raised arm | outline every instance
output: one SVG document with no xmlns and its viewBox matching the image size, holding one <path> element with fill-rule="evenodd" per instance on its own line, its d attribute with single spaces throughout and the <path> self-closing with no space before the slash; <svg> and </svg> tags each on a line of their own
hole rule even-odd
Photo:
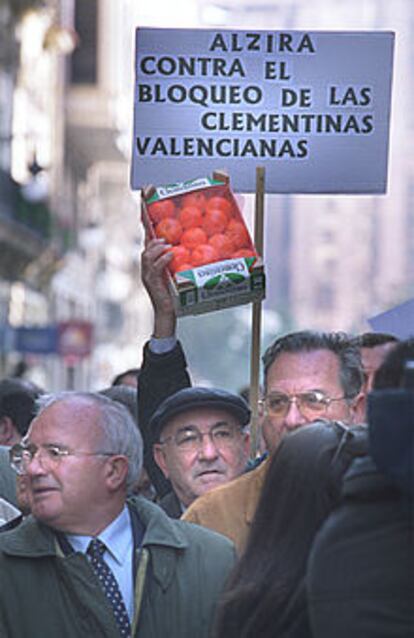
<svg viewBox="0 0 414 638">
<path fill-rule="evenodd" d="M 150 478 L 159 496 L 162 496 L 171 490 L 169 482 L 155 463 L 152 452 L 153 439 L 152 434 L 149 430 L 148 423 L 153 413 L 164 399 L 182 388 L 190 386 L 191 382 L 187 369 L 187 364 L 184 353 L 176 337 L 176 318 L 173 301 L 167 282 L 165 269 L 171 259 L 171 254 L 167 252 L 168 245 L 162 240 L 155 239 L 148 242 L 142 254 L 141 261 L 142 280 L 151 301 L 154 313 L 153 332 L 150 340 L 145 344 L 144 348 L 139 380 L 138 397 L 138 413 L 139 423 L 144 442 L 144 463 Z"/>
</svg>

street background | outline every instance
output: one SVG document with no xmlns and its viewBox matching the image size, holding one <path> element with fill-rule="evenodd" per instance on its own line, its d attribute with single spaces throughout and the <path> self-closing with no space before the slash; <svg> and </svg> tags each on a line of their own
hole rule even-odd
<svg viewBox="0 0 414 638">
<path fill-rule="evenodd" d="M 153 0 L 150 4 L 129 0 L 0 0 L 0 374 L 23 374 L 51 391 L 66 387 L 94 389 L 108 385 L 117 372 L 140 364 L 142 345 L 151 333 L 151 310 L 140 280 L 140 254 L 143 244 L 138 195 L 129 189 L 133 105 L 134 33 L 136 26 L 284 30 L 388 30 L 396 33 L 387 195 L 376 196 L 267 195 L 265 202 L 265 260 L 267 275 L 267 295 L 263 315 L 263 347 L 278 334 L 302 328 L 338 329 L 356 332 L 368 330 L 367 319 L 412 297 L 414 274 L 414 160 L 411 151 L 414 132 L 413 100 L 414 96 L 414 3 L 410 0 L 240 0 Z M 208 315 L 181 319 L 179 329 L 195 380 L 237 390 L 249 381 L 250 306 L 244 306 Z M 54 331 L 70 324 L 65 350 L 48 351 Z M 252 227 L 253 195 L 242 196 L 246 222 Z"/>
</svg>

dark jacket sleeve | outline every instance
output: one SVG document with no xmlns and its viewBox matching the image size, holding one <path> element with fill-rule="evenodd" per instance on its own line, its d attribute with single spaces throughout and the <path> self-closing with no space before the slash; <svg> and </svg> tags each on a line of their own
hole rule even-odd
<svg viewBox="0 0 414 638">
<path fill-rule="evenodd" d="M 148 426 L 152 414 L 165 399 L 179 390 L 191 386 L 191 381 L 187 369 L 187 362 L 181 345 L 178 341 L 173 350 L 163 354 L 156 354 L 151 351 L 148 343 L 144 346 L 142 363 L 140 371 L 138 393 L 138 419 L 141 432 L 144 442 L 144 465 L 157 492 L 160 497 L 171 491 L 171 484 L 164 476 L 153 458 L 152 447 L 154 440 Z"/>
</svg>

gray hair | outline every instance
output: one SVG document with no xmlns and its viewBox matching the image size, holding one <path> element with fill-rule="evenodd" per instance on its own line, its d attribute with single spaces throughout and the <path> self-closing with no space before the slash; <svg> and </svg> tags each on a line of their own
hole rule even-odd
<svg viewBox="0 0 414 638">
<path fill-rule="evenodd" d="M 130 386 L 121 384 L 113 386 L 98 391 L 98 393 L 120 403 L 126 407 L 136 422 L 138 424 L 138 413 L 137 396 L 138 394 L 137 389 Z"/>
<path fill-rule="evenodd" d="M 131 494 L 142 470 L 143 450 L 143 443 L 141 435 L 132 416 L 126 407 L 119 402 L 111 399 L 97 392 L 62 391 L 55 394 L 44 394 L 36 402 L 38 416 L 54 403 L 79 401 L 87 405 L 98 407 L 100 417 L 96 423 L 102 430 L 104 451 L 126 456 L 128 461 L 128 470 L 126 482 L 127 494 Z"/>
<path fill-rule="evenodd" d="M 309 352 L 317 350 L 328 350 L 337 356 L 339 361 L 339 381 L 346 397 L 350 400 L 359 394 L 364 380 L 364 376 L 359 348 L 348 334 L 341 332 L 322 332 L 306 330 L 291 333 L 275 340 L 266 350 L 262 358 L 264 369 L 265 387 L 269 370 L 279 355 L 286 353 L 296 353 Z"/>
</svg>

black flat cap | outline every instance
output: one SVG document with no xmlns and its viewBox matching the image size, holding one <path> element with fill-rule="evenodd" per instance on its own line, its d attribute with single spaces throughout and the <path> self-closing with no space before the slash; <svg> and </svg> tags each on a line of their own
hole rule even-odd
<svg viewBox="0 0 414 638">
<path fill-rule="evenodd" d="M 201 387 L 190 387 L 181 390 L 175 393 L 163 401 L 154 413 L 149 422 L 148 426 L 152 434 L 154 441 L 157 441 L 162 430 L 169 420 L 177 415 L 193 409 L 204 408 L 222 409 L 232 414 L 239 422 L 241 426 L 247 425 L 250 421 L 251 413 L 249 406 L 241 396 L 220 389 Z"/>
</svg>

